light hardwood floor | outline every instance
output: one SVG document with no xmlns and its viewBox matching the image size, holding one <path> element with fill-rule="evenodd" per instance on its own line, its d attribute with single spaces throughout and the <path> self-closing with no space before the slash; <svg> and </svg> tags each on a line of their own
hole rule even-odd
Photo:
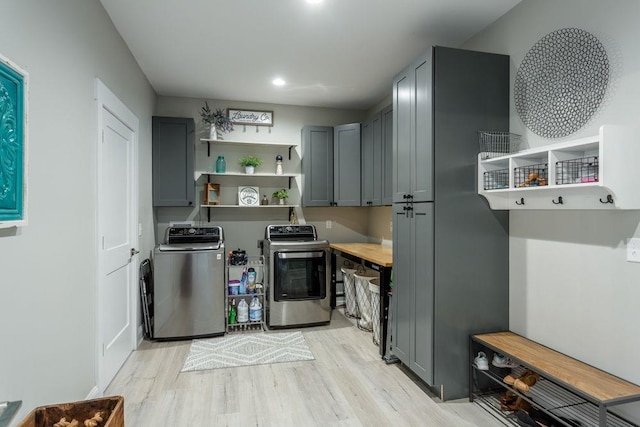
<svg viewBox="0 0 640 427">
<path fill-rule="evenodd" d="M 144 342 L 129 358 L 106 391 L 106 395 L 123 395 L 125 402 L 125 422 L 128 427 L 187 426 L 191 427 L 226 426 L 240 427 L 251 426 L 408 426 L 459 427 L 472 426 L 491 427 L 504 425 L 481 408 L 465 399 L 441 403 L 397 364 L 387 365 L 381 359 L 369 333 L 360 330 L 338 310 L 334 310 L 331 325 L 300 329 L 316 360 L 310 361 L 207 370 L 179 373 L 189 351 L 190 341 L 168 342 Z"/>
</svg>

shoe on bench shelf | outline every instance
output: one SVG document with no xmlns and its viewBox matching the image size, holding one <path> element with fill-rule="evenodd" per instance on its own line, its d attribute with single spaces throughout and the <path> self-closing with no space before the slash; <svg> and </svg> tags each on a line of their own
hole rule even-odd
<svg viewBox="0 0 640 427">
<path fill-rule="evenodd" d="M 489 367 L 488 360 L 485 353 L 481 351 L 478 354 L 474 359 L 474 365 L 480 370 L 489 370 Z"/>
<path fill-rule="evenodd" d="M 526 393 L 528 393 L 531 386 L 535 385 L 539 378 L 538 374 L 532 371 L 527 369 L 519 377 L 515 377 L 510 374 L 504 377 L 503 382 L 509 385 L 511 385 L 519 391 Z"/>
<path fill-rule="evenodd" d="M 492 361 L 492 365 L 497 367 L 504 368 L 514 368 L 519 366 L 520 365 L 514 362 L 509 358 L 499 353 L 494 353 L 494 355 Z"/>
</svg>

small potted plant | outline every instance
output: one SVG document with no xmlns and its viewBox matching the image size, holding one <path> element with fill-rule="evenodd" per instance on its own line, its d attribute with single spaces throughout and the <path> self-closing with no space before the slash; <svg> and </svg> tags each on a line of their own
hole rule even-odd
<svg viewBox="0 0 640 427">
<path fill-rule="evenodd" d="M 223 109 L 217 109 L 213 112 L 209 107 L 207 102 L 205 100 L 205 105 L 201 109 L 200 114 L 203 122 L 209 125 L 210 127 L 209 139 L 214 140 L 221 139 L 218 134 L 218 132 L 225 133 L 233 131 L 233 122 L 228 118 Z"/>
<path fill-rule="evenodd" d="M 254 174 L 255 172 L 255 167 L 256 167 L 260 166 L 263 162 L 263 160 L 255 156 L 249 155 L 251 156 L 243 157 L 240 160 L 240 165 L 245 168 L 245 173 L 250 174 Z"/>
<path fill-rule="evenodd" d="M 273 197 L 278 199 L 279 200 L 279 204 L 285 204 L 285 200 L 288 199 L 289 195 L 288 190 L 284 188 L 280 189 L 281 190 L 275 191 L 272 195 Z"/>
</svg>

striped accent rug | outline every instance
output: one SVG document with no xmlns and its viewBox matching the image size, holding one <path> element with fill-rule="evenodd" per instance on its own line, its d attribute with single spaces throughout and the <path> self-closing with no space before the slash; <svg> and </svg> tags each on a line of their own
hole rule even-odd
<svg viewBox="0 0 640 427">
<path fill-rule="evenodd" d="M 287 362 L 314 360 L 314 356 L 308 347 L 302 333 L 298 331 L 285 333 L 264 333 L 231 335 L 217 338 L 193 340 L 181 372 L 254 365 Z"/>
</svg>

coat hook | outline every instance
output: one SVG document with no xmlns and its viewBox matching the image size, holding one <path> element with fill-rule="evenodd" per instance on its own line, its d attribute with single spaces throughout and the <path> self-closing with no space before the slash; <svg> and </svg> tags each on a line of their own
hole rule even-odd
<svg viewBox="0 0 640 427">
<path fill-rule="evenodd" d="M 269 133 L 271 133 L 271 127 L 269 127 L 268 130 Z"/>
<path fill-rule="evenodd" d="M 552 199 L 552 203 L 555 204 L 563 204 L 563 200 L 562 196 L 559 196 L 557 201 Z"/>
<path fill-rule="evenodd" d="M 515 200 L 517 201 L 514 202 L 518 205 L 523 205 L 525 204 L 524 199 L 525 198 L 521 198 L 520 201 Z"/>
<path fill-rule="evenodd" d="M 259 133 L 259 128 L 260 127 L 256 126 L 256 133 Z"/>
<path fill-rule="evenodd" d="M 243 125 L 243 132 L 246 132 L 246 125 Z"/>
<path fill-rule="evenodd" d="M 603 201 L 601 198 L 599 199 L 601 203 L 606 204 L 613 204 L 614 202 L 612 197 L 609 193 L 606 198 L 606 201 Z"/>
</svg>

